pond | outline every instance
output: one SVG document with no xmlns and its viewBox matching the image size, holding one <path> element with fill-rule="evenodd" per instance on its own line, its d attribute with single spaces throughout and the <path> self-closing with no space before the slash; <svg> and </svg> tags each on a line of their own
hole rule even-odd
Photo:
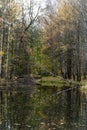
<svg viewBox="0 0 87 130">
<path fill-rule="evenodd" d="M 15 89 L 7 90 L 9 89 L 0 90 L 0 130 L 87 130 L 87 97 L 86 93 L 82 92 L 79 87 L 66 91 L 64 91 L 60 93 L 58 93 L 57 88 L 54 87 L 50 89 L 51 88 L 46 88 L 34 87 L 36 88 L 31 87 L 31 88 L 26 89 L 18 88 L 20 89 Z"/>
</svg>

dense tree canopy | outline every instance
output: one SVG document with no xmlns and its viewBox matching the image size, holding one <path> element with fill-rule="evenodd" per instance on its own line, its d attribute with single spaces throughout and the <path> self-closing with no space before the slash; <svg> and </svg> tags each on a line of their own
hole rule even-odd
<svg viewBox="0 0 87 130">
<path fill-rule="evenodd" d="M 87 14 L 86 5 L 86 0 L 82 1 L 78 0 L 77 1 L 65 0 L 61 0 L 60 3 L 56 1 L 56 5 L 50 1 L 46 3 L 45 2 L 45 7 L 46 8 L 42 9 L 38 5 L 36 10 L 34 1 L 29 0 L 29 5 L 25 5 L 24 3 L 18 3 L 13 0 L 4 0 L 6 1 L 1 0 L 0 3 L 0 75 L 1 77 L 10 78 L 14 78 L 14 76 L 30 75 L 35 76 L 42 75 L 51 75 L 55 76 L 59 75 L 64 77 L 62 78 L 67 78 L 76 80 L 80 81 L 82 77 L 86 77 L 87 62 L 86 55 L 86 49 L 85 47 L 87 39 L 86 37 L 87 31 L 87 22 L 86 18 Z"/>
</svg>

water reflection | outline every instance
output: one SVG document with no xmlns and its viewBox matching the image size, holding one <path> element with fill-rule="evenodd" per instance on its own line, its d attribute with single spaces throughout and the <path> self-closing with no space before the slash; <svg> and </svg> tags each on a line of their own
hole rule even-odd
<svg viewBox="0 0 87 130">
<path fill-rule="evenodd" d="M 58 94 L 56 94 L 57 90 L 56 88 L 51 88 L 53 89 L 47 88 L 49 89 L 45 88 L 43 89 L 38 89 L 32 90 L 26 89 L 22 91 L 21 89 L 17 90 L 0 90 L 0 129 L 3 130 L 84 130 L 82 129 L 87 130 L 87 97 L 85 93 L 80 92 L 79 88 L 70 90 L 68 91 L 63 91 L 62 93 Z"/>
</svg>

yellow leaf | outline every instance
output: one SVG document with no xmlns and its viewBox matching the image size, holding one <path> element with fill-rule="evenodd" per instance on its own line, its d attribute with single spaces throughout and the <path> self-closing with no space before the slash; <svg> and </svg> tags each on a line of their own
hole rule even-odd
<svg viewBox="0 0 87 130">
<path fill-rule="evenodd" d="M 4 53 L 3 51 L 0 51 L 0 56 L 5 54 Z"/>
</svg>

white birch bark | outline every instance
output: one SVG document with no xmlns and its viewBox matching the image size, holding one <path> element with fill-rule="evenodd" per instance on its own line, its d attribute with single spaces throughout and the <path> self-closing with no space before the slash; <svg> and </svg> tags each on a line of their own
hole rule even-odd
<svg viewBox="0 0 87 130">
<path fill-rule="evenodd" d="M 9 46 L 10 38 L 10 23 L 8 26 L 8 39 L 7 46 L 7 50 L 6 63 L 6 79 L 8 77 L 8 73 L 9 63 L 9 50 L 10 44 Z"/>
<path fill-rule="evenodd" d="M 10 11 L 9 13 L 8 26 L 8 36 L 7 45 L 7 49 L 6 62 L 6 73 L 5 77 L 8 78 L 9 66 L 9 54 L 10 42 L 10 26 L 11 28 L 10 21 Z M 8 7 L 10 10 L 10 4 L 11 6 L 10 1 L 11 0 L 7 0 L 8 4 L 9 3 Z"/>
<path fill-rule="evenodd" d="M 3 31 L 4 24 L 4 20 L 3 22 L 4 17 L 2 13 L 2 20 L 0 21 L 2 21 L 2 25 L 1 38 L 0 50 L 2 53 L 3 50 L 3 33 L 4 29 Z M 0 76 L 1 78 L 2 68 L 2 54 L 0 56 Z M 2 12 L 3 12 L 4 7 L 4 3 L 3 0 L 2 1 Z"/>
</svg>

